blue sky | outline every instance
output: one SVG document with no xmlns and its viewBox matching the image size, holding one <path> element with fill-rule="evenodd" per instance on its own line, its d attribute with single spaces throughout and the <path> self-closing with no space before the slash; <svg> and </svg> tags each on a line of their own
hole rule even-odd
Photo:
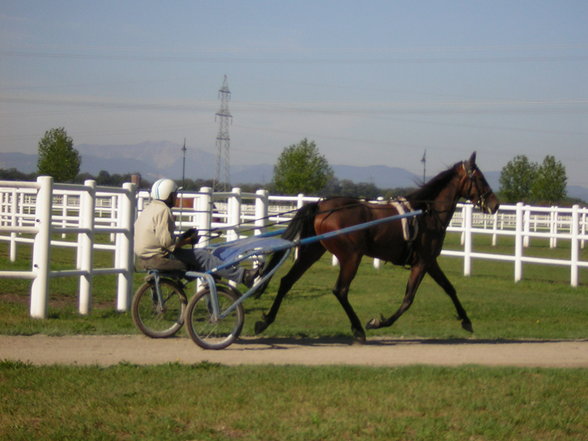
<svg viewBox="0 0 588 441">
<path fill-rule="evenodd" d="M 36 153 L 39 140 L 47 129 L 64 126 L 76 144 L 116 145 L 165 140 L 216 153 L 218 91 L 226 74 L 231 92 L 231 164 L 274 163 L 284 148 L 306 138 L 313 140 L 331 164 L 399 166 L 421 175 L 423 153 L 426 149 L 429 175 L 477 151 L 481 170 L 499 170 L 516 155 L 523 154 L 540 163 L 548 153 L 565 164 L 569 183 L 588 186 L 588 4 L 585 0 L 481 1 L 306 1 L 78 1 L 2 0 L 0 4 L 0 151 Z"/>
</svg>

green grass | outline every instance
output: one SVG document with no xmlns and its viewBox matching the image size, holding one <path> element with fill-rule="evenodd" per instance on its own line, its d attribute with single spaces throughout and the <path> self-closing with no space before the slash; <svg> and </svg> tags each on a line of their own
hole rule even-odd
<svg viewBox="0 0 588 441">
<path fill-rule="evenodd" d="M 512 263 L 474 260 L 472 277 L 464 277 L 461 258 L 440 257 L 441 266 L 457 289 L 459 297 L 472 320 L 475 332 L 472 337 L 482 339 L 563 339 L 588 338 L 586 320 L 588 316 L 588 285 L 586 281 L 576 288 L 569 287 L 569 269 L 543 265 L 525 265 L 523 281 L 514 284 Z M 136 333 L 129 314 L 115 312 L 116 294 L 115 276 L 96 276 L 94 280 L 93 296 L 94 304 L 93 312 L 87 318 L 78 314 L 77 282 L 75 278 L 52 278 L 50 288 L 49 316 L 47 320 L 29 319 L 30 280 L 0 279 L 0 334 L 129 334 Z M 264 332 L 264 336 L 311 337 L 332 337 L 350 336 L 350 327 L 346 316 L 331 291 L 339 268 L 330 266 L 330 257 L 324 257 L 295 286 L 284 301 L 276 322 Z M 437 338 L 441 339 L 470 337 L 455 318 L 455 311 L 449 299 L 431 279 L 426 277 L 417 294 L 414 304 L 392 327 L 368 332 L 368 336 L 373 335 Z M 351 288 L 350 300 L 363 323 L 382 314 L 389 316 L 399 307 L 408 275 L 407 270 L 387 264 L 378 270 L 373 268 L 371 259 L 365 258 Z M 287 261 L 261 300 L 250 299 L 245 302 L 246 317 L 243 335 L 252 335 L 254 323 L 271 305 L 280 277 L 291 265 Z M 24 245 L 19 247 L 19 257 L 15 264 L 8 261 L 6 243 L 0 243 L 0 263 L 3 268 L 30 269 L 29 252 Z M 55 249 L 52 261 L 53 268 L 72 268 L 73 250 Z M 112 266 L 112 253 L 96 252 L 94 258 L 96 266 Z M 560 249 L 550 250 L 537 246 L 527 252 L 565 255 L 568 251 L 562 241 Z M 476 243 L 474 249 L 487 252 L 505 252 L 488 246 L 490 238 L 484 238 L 486 242 Z M 458 235 L 448 235 L 447 246 L 457 243 Z M 580 280 L 588 281 L 588 270 L 581 269 Z M 142 282 L 142 274 L 136 274 L 135 289 Z M 498 245 L 507 248 L 509 244 Z"/>
<path fill-rule="evenodd" d="M 322 368 L 261 366 L 228 367 L 207 363 L 192 365 L 171 364 L 154 367 L 142 367 L 126 364 L 105 368 L 97 367 L 56 366 L 36 367 L 20 363 L 0 363 L 0 440 L 174 440 L 391 440 L 584 440 L 588 429 L 588 377 L 585 370 L 486 368 L 477 367 L 445 368 L 414 366 L 397 368 L 329 367 Z"/>
<path fill-rule="evenodd" d="M 0 360 L 0 440 L 247 440 L 495 440 L 585 440 L 588 432 L 588 373 L 586 369 L 533 369 L 469 366 L 456 368 L 416 366 L 393 368 L 348 367 L 246 366 L 229 367 L 214 364 L 138 366 L 123 363 L 113 367 L 39 366 Z M 564 339 L 587 338 L 588 284 L 571 289 L 565 268 L 525 265 L 525 281 L 514 284 L 512 264 L 475 260 L 473 277 L 463 278 L 461 259 L 441 258 L 441 264 L 471 317 L 477 339 Z M 137 334 L 129 314 L 115 312 L 116 283 L 113 275 L 94 278 L 94 310 L 88 318 L 77 314 L 77 280 L 70 278 L 51 280 L 48 320 L 35 320 L 28 318 L 30 281 L 0 279 L 0 334 Z M 286 298 L 276 322 L 265 331 L 265 336 L 326 337 L 351 337 L 347 318 L 330 290 L 338 274 L 327 257 L 315 265 Z M 410 310 L 390 328 L 368 332 L 368 336 L 380 335 L 450 339 L 471 338 L 462 330 L 448 297 L 426 277 Z M 400 305 L 408 271 L 388 265 L 377 271 L 366 258 L 352 287 L 350 299 L 363 322 L 381 313 L 390 314 Z M 276 277 L 261 300 L 248 299 L 244 335 L 251 335 L 254 323 L 270 305 L 280 277 Z M 17 263 L 8 262 L 6 244 L 0 243 L 1 268 L 30 269 L 27 246 L 21 246 Z M 72 268 L 73 250 L 54 250 L 53 268 Z M 96 266 L 110 266 L 112 258 L 107 252 L 95 253 Z M 528 252 L 565 255 L 566 249 L 550 250 L 542 247 Z M 484 243 L 475 242 L 475 250 L 495 252 Z M 141 281 L 141 275 L 136 275 L 135 288 Z M 448 244 L 458 239 L 450 235 Z"/>
</svg>

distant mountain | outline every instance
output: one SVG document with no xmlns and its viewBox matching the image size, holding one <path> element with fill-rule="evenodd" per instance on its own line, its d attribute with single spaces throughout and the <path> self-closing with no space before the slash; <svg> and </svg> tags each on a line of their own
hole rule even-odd
<svg viewBox="0 0 588 441">
<path fill-rule="evenodd" d="M 230 170 L 231 180 L 236 186 L 243 184 L 268 184 L 273 179 L 273 174 L 274 166 L 269 164 L 257 164 L 259 165 L 245 166 L 240 166 L 232 165 Z"/>
<path fill-rule="evenodd" d="M 101 170 L 121 174 L 132 172 L 138 172 L 147 179 L 151 180 L 164 176 L 176 179 L 181 178 L 182 164 L 183 158 L 180 145 L 168 142 L 144 142 L 136 145 L 104 146 L 83 144 L 76 147 L 82 157 L 81 171 L 96 174 Z M 417 184 L 419 177 L 403 169 L 383 166 L 375 166 L 361 167 L 342 165 L 332 165 L 336 178 L 350 180 L 354 182 L 369 182 L 381 188 L 411 187 Z M 216 156 L 198 149 L 190 148 L 186 153 L 186 177 L 192 179 L 211 179 L 215 177 L 216 169 Z M 231 165 L 231 180 L 235 185 L 246 184 L 265 184 L 271 181 L 273 174 L 273 165 L 265 164 L 260 164 L 249 166 Z"/>
<path fill-rule="evenodd" d="M 130 145 L 95 145 L 83 144 L 74 146 L 82 156 L 81 172 L 86 172 L 95 175 L 104 170 L 111 174 L 139 173 L 149 182 L 164 176 L 181 180 L 183 156 L 181 150 L 181 145 L 164 141 L 159 142 L 146 142 Z M 344 165 L 331 165 L 336 177 L 341 180 L 349 180 L 356 183 L 371 183 L 381 189 L 407 187 L 415 187 L 423 178 L 402 168 L 377 165 L 364 167 Z M 186 153 L 185 177 L 191 179 L 213 179 L 216 173 L 216 156 L 196 148 L 189 148 Z M 231 165 L 231 182 L 236 186 L 247 184 L 266 184 L 271 181 L 273 174 L 273 164 L 258 164 L 249 166 Z M 34 173 L 37 168 L 37 154 L 0 153 L 0 168 L 8 169 L 14 168 L 24 173 Z M 567 186 L 568 196 L 588 201 L 588 188 L 577 186 Z M 499 186 L 500 171 L 486 171 L 485 175 L 490 186 L 497 192 Z"/>
<path fill-rule="evenodd" d="M 164 176 L 174 179 L 182 179 L 183 156 L 180 145 L 169 142 L 161 142 L 147 142 L 131 145 L 112 145 L 108 146 L 83 144 L 76 146 L 82 157 L 81 171 L 96 175 L 103 169 L 112 174 L 140 173 L 145 179 L 152 181 Z M 186 177 L 192 179 L 209 179 L 214 177 L 216 169 L 216 157 L 210 153 L 197 149 L 191 148 L 186 151 Z"/>
<path fill-rule="evenodd" d="M 140 173 L 145 179 L 152 181 L 163 176 L 181 180 L 183 158 L 180 145 L 164 141 L 162 142 L 147 142 L 131 145 L 96 145 L 82 144 L 75 147 L 80 153 L 82 160 L 81 171 L 95 175 L 104 170 L 112 174 Z M 360 167 L 344 165 L 332 165 L 336 178 L 350 180 L 357 183 L 364 182 L 372 183 L 381 188 L 414 187 L 419 180 L 416 175 L 400 168 L 381 166 Z M 195 148 L 189 148 L 186 153 L 186 177 L 192 179 L 213 179 L 216 173 L 216 156 Z M 231 165 L 231 180 L 235 185 L 246 184 L 265 184 L 271 181 L 273 174 L 273 164 L 258 164 L 249 166 Z M 37 169 L 37 155 L 28 155 L 20 153 L 0 153 L 0 168 L 15 168 L 24 173 L 32 173 Z"/>
<path fill-rule="evenodd" d="M 384 166 L 380 165 L 361 167 L 345 165 L 333 165 L 332 167 L 336 177 L 341 180 L 345 179 L 357 183 L 371 183 L 380 188 L 416 187 L 422 180 L 422 178 L 406 170 L 401 168 Z"/>
<path fill-rule="evenodd" d="M 13 168 L 23 173 L 29 174 L 35 172 L 37 169 L 37 154 L 32 155 L 20 153 L 11 152 L 5 153 L 0 152 L 0 168 L 7 169 L 11 169 Z"/>
<path fill-rule="evenodd" d="M 588 201 L 588 188 L 583 187 L 579 186 L 569 186 L 566 188 L 568 197 L 582 200 L 583 201 Z"/>
</svg>

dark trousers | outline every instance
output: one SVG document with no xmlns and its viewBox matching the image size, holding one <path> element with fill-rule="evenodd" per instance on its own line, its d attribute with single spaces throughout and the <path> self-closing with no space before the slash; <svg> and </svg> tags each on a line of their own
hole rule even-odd
<svg viewBox="0 0 588 441">
<path fill-rule="evenodd" d="M 171 259 L 176 259 L 185 264 L 188 269 L 203 272 L 208 271 L 223 264 L 223 261 L 205 249 L 199 248 L 187 249 L 181 248 L 176 250 L 168 257 Z M 244 268 L 237 266 L 232 266 L 215 272 L 215 273 L 224 278 L 234 281 L 238 283 L 242 282 L 243 278 Z"/>
</svg>

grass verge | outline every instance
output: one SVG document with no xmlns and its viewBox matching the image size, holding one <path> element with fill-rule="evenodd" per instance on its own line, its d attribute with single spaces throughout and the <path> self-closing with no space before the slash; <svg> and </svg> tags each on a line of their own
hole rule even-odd
<svg viewBox="0 0 588 441">
<path fill-rule="evenodd" d="M 99 367 L 32 366 L 20 363 L 0 362 L 0 440 L 26 440 L 194 440 L 397 440 L 584 440 L 588 429 L 588 377 L 585 370 L 486 368 L 477 367 L 451 368 L 413 366 L 397 368 L 327 367 L 322 368 L 258 366 L 227 367 L 208 363 L 193 365 L 172 364 L 153 367 L 142 367 L 126 364 L 105 368 Z"/>
</svg>

